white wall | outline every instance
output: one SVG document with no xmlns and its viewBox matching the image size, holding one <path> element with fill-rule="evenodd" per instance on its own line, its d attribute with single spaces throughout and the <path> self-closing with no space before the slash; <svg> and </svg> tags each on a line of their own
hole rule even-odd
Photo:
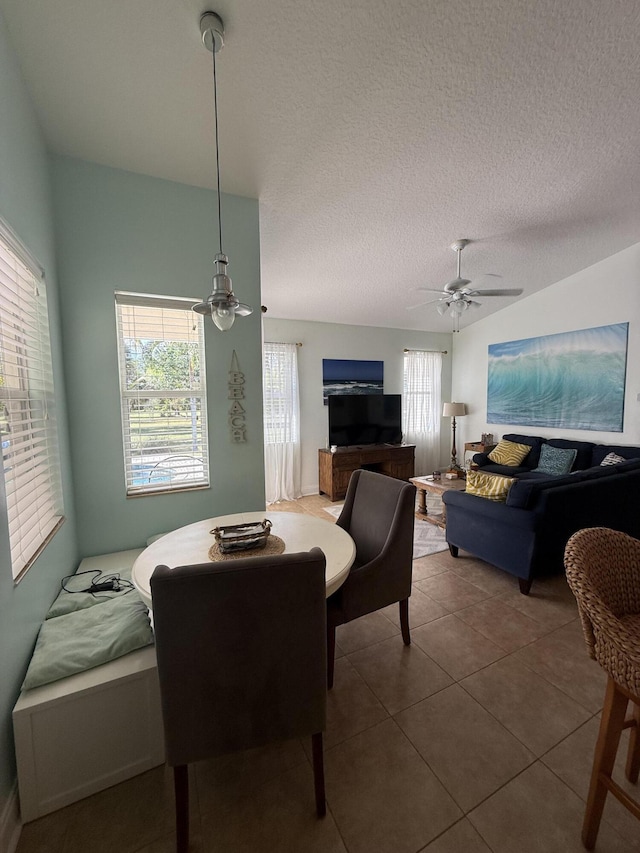
<svg viewBox="0 0 640 853">
<path fill-rule="evenodd" d="M 454 336 L 454 352 L 452 385 L 454 397 L 467 403 L 470 413 L 464 424 L 479 436 L 483 432 L 493 432 L 496 437 L 509 432 L 547 436 L 572 437 L 599 443 L 622 444 L 640 444 L 640 272 L 640 242 L 499 312 L 472 325 Z M 487 349 L 490 344 L 624 322 L 629 322 L 629 340 L 623 433 L 577 430 L 543 429 L 519 425 L 492 425 L 487 423 Z"/>
<path fill-rule="evenodd" d="M 273 319 L 265 316 L 263 320 L 264 340 L 289 343 L 300 342 L 304 345 L 298 351 L 299 360 L 302 458 L 302 488 L 304 495 L 318 492 L 318 449 L 327 447 L 328 429 L 328 409 L 323 403 L 322 358 L 377 360 L 384 361 L 384 393 L 402 393 L 404 348 L 419 349 L 448 350 L 443 357 L 442 384 L 442 396 L 444 401 L 450 400 L 451 372 L 451 335 L 405 330 Z M 445 465 L 449 460 L 451 443 L 450 423 L 448 419 L 442 422 L 441 464 Z M 464 439 L 461 432 L 458 447 Z"/>
</svg>

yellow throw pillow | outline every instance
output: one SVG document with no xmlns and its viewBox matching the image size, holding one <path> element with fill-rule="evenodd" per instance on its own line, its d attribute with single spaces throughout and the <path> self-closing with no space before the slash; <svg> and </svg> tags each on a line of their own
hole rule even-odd
<svg viewBox="0 0 640 853">
<path fill-rule="evenodd" d="M 531 445 L 515 443 L 505 440 L 501 440 L 495 448 L 488 454 L 488 458 L 497 464 L 514 467 L 519 466 L 531 449 Z"/>
<path fill-rule="evenodd" d="M 516 478 L 507 477 L 485 473 L 478 471 L 471 471 L 467 473 L 466 486 L 466 492 L 481 497 L 494 501 L 502 502 L 506 501 L 507 494 L 512 484 L 516 482 Z"/>
</svg>

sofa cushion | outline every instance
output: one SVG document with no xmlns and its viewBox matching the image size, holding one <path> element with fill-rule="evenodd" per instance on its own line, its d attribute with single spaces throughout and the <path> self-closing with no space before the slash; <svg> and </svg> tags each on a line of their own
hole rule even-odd
<svg viewBox="0 0 640 853">
<path fill-rule="evenodd" d="M 478 471 L 470 471 L 467 476 L 466 485 L 466 493 L 485 498 L 494 501 L 504 502 L 511 486 L 517 481 L 513 478 L 493 475 Z"/>
<path fill-rule="evenodd" d="M 600 465 L 591 467 L 582 473 L 582 480 L 587 481 L 618 476 L 628 471 L 632 471 L 640 468 L 640 458 L 629 459 L 615 465 L 608 465 L 604 466 Z"/>
<path fill-rule="evenodd" d="M 591 461 L 591 466 L 599 466 L 605 457 L 612 452 L 627 459 L 640 458 L 640 447 L 636 446 L 597 445 L 593 449 Z"/>
<path fill-rule="evenodd" d="M 592 454 L 596 445 L 592 442 L 581 441 L 569 439 L 559 439 L 553 438 L 544 441 L 553 447 L 565 449 L 575 449 L 577 452 L 575 461 L 573 465 L 574 469 L 585 469 L 592 466 Z"/>
<path fill-rule="evenodd" d="M 575 472 L 564 476 L 553 476 L 530 478 L 518 478 L 510 490 L 506 502 L 507 506 L 529 509 L 534 506 L 541 492 L 551 488 L 580 482 L 583 478 L 583 472 Z"/>
<path fill-rule="evenodd" d="M 509 477 L 515 476 L 519 476 L 531 473 L 529 468 L 524 466 L 514 466 L 499 465 L 488 461 L 488 464 L 481 466 L 481 471 L 485 473 L 497 474 Z"/>
<path fill-rule="evenodd" d="M 577 454 L 577 448 L 561 448 L 552 446 L 551 444 L 545 443 L 541 449 L 540 457 L 538 465 L 533 471 L 557 476 L 569 473 L 576 458 Z"/>
<path fill-rule="evenodd" d="M 530 446 L 526 444 L 520 444 L 502 439 L 498 444 L 488 455 L 489 460 L 500 465 L 511 467 L 518 467 L 531 450 Z"/>
</svg>

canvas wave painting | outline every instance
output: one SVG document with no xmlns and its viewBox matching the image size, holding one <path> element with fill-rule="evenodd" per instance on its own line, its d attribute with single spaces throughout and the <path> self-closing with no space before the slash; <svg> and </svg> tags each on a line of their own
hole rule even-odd
<svg viewBox="0 0 640 853">
<path fill-rule="evenodd" d="M 623 424 L 628 332 L 628 322 L 605 326 L 490 345 L 488 356 L 487 422 L 491 424 L 515 424 L 558 428 L 621 432 Z"/>
</svg>

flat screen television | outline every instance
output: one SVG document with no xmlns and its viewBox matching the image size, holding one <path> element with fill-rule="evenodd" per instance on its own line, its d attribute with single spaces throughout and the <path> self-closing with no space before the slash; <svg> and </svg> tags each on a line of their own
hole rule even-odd
<svg viewBox="0 0 640 853">
<path fill-rule="evenodd" d="M 329 422 L 329 444 L 339 446 L 382 444 L 400 444 L 402 439 L 401 394 L 372 394 L 370 395 L 329 395 L 328 400 Z"/>
</svg>

